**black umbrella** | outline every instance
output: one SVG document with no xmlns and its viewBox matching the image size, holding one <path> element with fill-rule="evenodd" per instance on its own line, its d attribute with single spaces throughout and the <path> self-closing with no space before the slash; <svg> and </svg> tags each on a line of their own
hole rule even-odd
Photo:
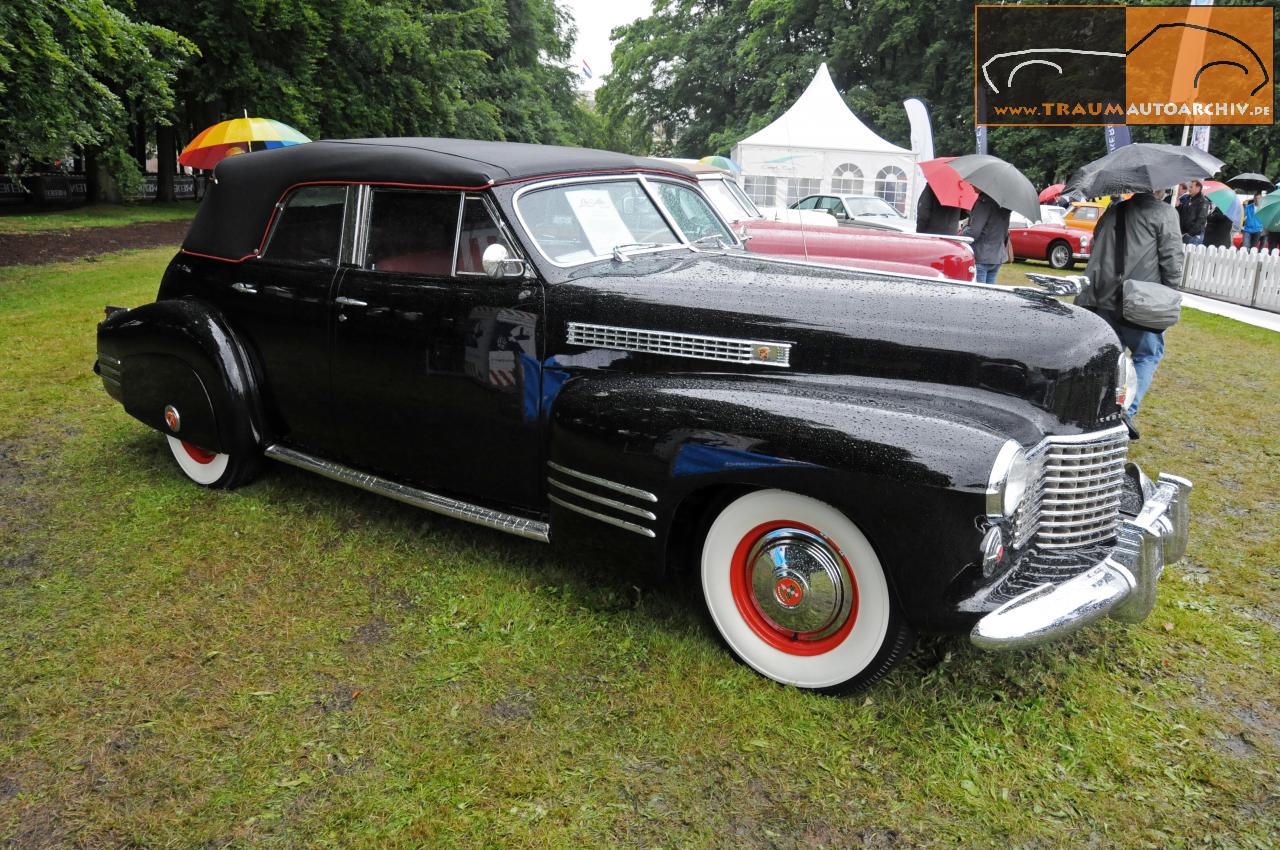
<svg viewBox="0 0 1280 850">
<path fill-rule="evenodd" d="M 1225 181 L 1227 185 L 1239 190 L 1252 193 L 1261 192 L 1270 192 L 1276 190 L 1276 184 L 1269 180 L 1263 175 L 1255 173 L 1243 173 Z"/>
<path fill-rule="evenodd" d="M 1222 161 L 1194 147 L 1149 143 L 1134 143 L 1123 147 L 1078 169 L 1066 183 L 1067 191 L 1079 190 L 1088 197 L 1158 190 L 1173 187 L 1188 180 L 1202 180 L 1211 176 L 1223 166 Z"/>
<path fill-rule="evenodd" d="M 1030 180 L 1011 164 L 994 156 L 982 154 L 975 154 L 956 157 L 947 163 L 961 178 L 989 196 L 1000 207 L 1018 212 L 1032 222 L 1041 221 L 1040 206 L 1037 192 Z"/>
</svg>

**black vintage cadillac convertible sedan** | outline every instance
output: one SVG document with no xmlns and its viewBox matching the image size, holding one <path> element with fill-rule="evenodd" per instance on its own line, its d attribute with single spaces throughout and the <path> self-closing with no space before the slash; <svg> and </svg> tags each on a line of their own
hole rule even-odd
<svg viewBox="0 0 1280 850">
<path fill-rule="evenodd" d="M 1181 558 L 1188 537 L 1190 481 L 1167 474 L 1152 482 L 1126 456 L 1129 436 L 1120 414 L 1131 370 L 1106 323 L 1043 292 L 827 267 L 745 253 L 688 173 L 673 164 L 590 150 L 442 139 L 323 141 L 226 159 L 154 301 L 133 309 L 110 308 L 99 328 L 96 372 L 128 413 L 165 435 L 180 469 L 197 484 L 227 489 L 250 481 L 268 457 L 448 516 L 556 545 L 591 541 L 611 559 L 638 561 L 662 577 L 697 569 L 711 619 L 735 655 L 768 678 L 809 689 L 846 690 L 873 682 L 905 655 L 917 630 L 966 631 L 981 648 L 1021 647 L 1061 636 L 1103 616 L 1138 622 L 1150 612 L 1163 565 Z"/>
</svg>

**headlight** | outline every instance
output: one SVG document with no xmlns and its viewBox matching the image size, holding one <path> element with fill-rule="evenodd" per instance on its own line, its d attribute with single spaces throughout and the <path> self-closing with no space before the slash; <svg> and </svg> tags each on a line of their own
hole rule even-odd
<svg viewBox="0 0 1280 850">
<path fill-rule="evenodd" d="M 1119 358 L 1117 376 L 1116 401 L 1122 411 L 1126 410 L 1137 391 L 1137 377 L 1132 358 L 1127 352 L 1122 350 Z"/>
<path fill-rule="evenodd" d="M 987 515 L 994 518 L 1012 517 L 1026 493 L 1030 480 L 1030 469 L 1025 453 L 1015 441 L 1009 440 L 1001 448 L 993 465 L 986 493 L 986 505 Z"/>
<path fill-rule="evenodd" d="M 1080 237 L 1080 244 L 1082 250 L 1088 247 L 1091 241 L 1089 236 L 1085 235 Z"/>
</svg>

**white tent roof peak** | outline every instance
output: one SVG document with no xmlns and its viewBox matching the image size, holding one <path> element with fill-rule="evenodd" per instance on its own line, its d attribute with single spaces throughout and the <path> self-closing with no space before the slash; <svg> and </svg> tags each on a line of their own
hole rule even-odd
<svg viewBox="0 0 1280 850">
<path fill-rule="evenodd" d="M 834 85 L 826 64 L 822 63 L 804 92 L 785 113 L 768 126 L 743 140 L 738 144 L 784 147 L 799 147 L 912 155 L 911 151 L 895 145 L 879 137 L 854 115 Z"/>
</svg>

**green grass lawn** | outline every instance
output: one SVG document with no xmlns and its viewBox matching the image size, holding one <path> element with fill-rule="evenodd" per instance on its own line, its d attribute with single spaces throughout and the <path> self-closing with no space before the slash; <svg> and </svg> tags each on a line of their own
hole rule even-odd
<svg viewBox="0 0 1280 850">
<path fill-rule="evenodd" d="M 0 215 L 0 235 L 30 234 L 73 229 L 125 225 L 139 223 L 189 219 L 195 215 L 197 205 L 194 201 L 156 202 L 147 201 L 129 204 L 99 204 L 16 214 Z"/>
<path fill-rule="evenodd" d="M 257 483 L 232 493 L 205 491 L 183 480 L 160 437 L 126 416 L 93 377 L 94 327 L 103 305 L 150 301 L 170 250 L 148 250 L 50 266 L 0 268 L 0 762 L 0 846 L 42 847 L 947 848 L 1273 848 L 1280 844 L 1280 404 L 1280 335 L 1191 310 L 1168 335 L 1168 353 L 1144 410 L 1135 456 L 1152 473 L 1165 468 L 1193 478 L 1195 519 L 1188 559 L 1166 571 L 1155 614 L 1137 627 L 1107 621 L 1063 642 L 1020 654 L 983 654 L 959 638 L 927 639 L 890 679 L 855 698 L 826 698 L 775 685 L 737 664 L 717 643 L 692 586 L 645 587 L 601 564 L 559 562 L 548 548 L 460 524 L 274 464 Z"/>
</svg>

